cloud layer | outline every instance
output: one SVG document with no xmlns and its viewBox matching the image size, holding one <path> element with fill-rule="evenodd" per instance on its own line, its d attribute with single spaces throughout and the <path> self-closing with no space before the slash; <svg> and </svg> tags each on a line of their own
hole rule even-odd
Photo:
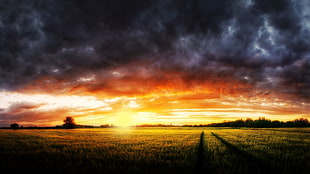
<svg viewBox="0 0 310 174">
<path fill-rule="evenodd" d="M 99 97 L 110 96 L 140 96 L 188 93 L 202 93 L 207 98 L 217 99 L 223 96 L 239 97 L 240 100 L 258 97 L 273 97 L 291 102 L 308 103 L 310 98 L 310 15 L 309 11 L 310 3 L 306 0 L 225 0 L 221 1 L 203 0 L 158 0 L 154 1 L 134 0 L 129 1 L 117 0 L 91 0 L 85 1 L 41 0 L 35 1 L 1 0 L 0 8 L 0 90 L 12 92 L 49 93 L 79 95 L 95 95 Z"/>
<path fill-rule="evenodd" d="M 103 81 L 114 76 L 106 74 L 116 68 L 143 61 L 139 66 L 146 66 L 147 74 L 156 71 L 177 72 L 184 83 L 190 83 L 197 80 L 202 81 L 235 81 L 245 84 L 251 84 L 254 88 L 275 89 L 283 93 L 295 94 L 305 98 L 309 97 L 310 72 L 309 14 L 307 10 L 309 4 L 304 1 L 285 0 L 261 1 L 250 0 L 236 1 L 190 1 L 186 0 L 178 1 L 150 1 L 146 2 L 139 0 L 129 1 L 91 1 L 3 1 L 1 9 L 0 17 L 1 47 L 0 53 L 1 59 L 1 88 L 8 90 L 14 90 L 22 88 L 33 81 L 44 79 L 54 80 L 63 84 L 75 81 L 74 86 L 81 82 L 77 80 L 86 76 L 93 76 Z M 154 75 L 146 78 L 165 78 Z M 134 78 L 137 74 L 129 74 Z"/>
</svg>

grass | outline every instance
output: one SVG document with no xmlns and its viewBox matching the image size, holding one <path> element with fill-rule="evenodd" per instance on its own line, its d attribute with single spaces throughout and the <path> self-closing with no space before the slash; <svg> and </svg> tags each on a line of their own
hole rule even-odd
<svg viewBox="0 0 310 174">
<path fill-rule="evenodd" d="M 268 173 L 306 173 L 310 166 L 310 129 L 237 129 L 213 128 L 173 128 L 137 128 L 128 130 L 113 128 L 80 129 L 66 130 L 59 129 L 43 130 L 0 130 L 0 162 L 2 170 L 14 172 L 59 173 L 193 173 L 193 171 L 197 173 Z"/>
<path fill-rule="evenodd" d="M 211 134 L 224 144 L 233 154 L 231 154 L 231 156 L 235 156 L 237 158 L 233 161 L 237 162 L 238 168 L 238 169 L 242 169 L 236 172 L 240 173 L 265 173 L 263 174 L 270 173 L 278 173 L 280 170 L 274 166 L 272 166 L 267 162 L 261 159 L 256 156 L 241 149 L 237 146 L 227 141 L 218 135 L 213 132 L 211 132 Z"/>
<path fill-rule="evenodd" d="M 307 173 L 307 170 L 310 166 L 310 139 L 309 128 L 298 128 L 300 129 L 292 128 L 281 128 L 277 129 L 224 129 L 213 131 L 222 139 L 227 142 L 228 146 L 234 147 L 240 151 L 256 159 L 258 164 L 264 163 L 266 165 L 261 167 L 271 166 L 272 170 L 271 169 L 270 173 Z"/>
</svg>

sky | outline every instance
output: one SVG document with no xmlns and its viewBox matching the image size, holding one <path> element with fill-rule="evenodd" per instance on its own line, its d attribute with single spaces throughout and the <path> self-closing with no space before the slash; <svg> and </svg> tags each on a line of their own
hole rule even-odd
<svg viewBox="0 0 310 174">
<path fill-rule="evenodd" d="M 306 0 L 150 0 L 71 0 L 0 0 L 0 126 L 8 126 L 15 122 L 25 126 L 46 126 L 61 125 L 65 116 L 72 116 L 78 124 L 88 124 L 93 125 L 112 124 L 122 126 L 142 124 L 203 124 L 240 119 L 265 117 L 269 119 L 285 121 L 303 117 L 310 119 L 310 2 Z"/>
</svg>

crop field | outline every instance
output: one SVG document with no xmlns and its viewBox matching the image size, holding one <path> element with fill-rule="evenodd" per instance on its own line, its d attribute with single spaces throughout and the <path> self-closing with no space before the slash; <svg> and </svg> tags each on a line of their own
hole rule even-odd
<svg viewBox="0 0 310 174">
<path fill-rule="evenodd" d="M 62 129 L 52 129 L 30 130 L 23 129 L 15 130 L 4 129 L 0 130 L 0 163 L 2 171 L 19 172 L 52 173 L 212 173 L 216 174 L 235 173 L 308 173 L 310 166 L 310 128 L 244 129 L 222 128 L 212 128 L 162 127 L 160 128 L 142 128 L 122 129 L 118 128 Z"/>
</svg>

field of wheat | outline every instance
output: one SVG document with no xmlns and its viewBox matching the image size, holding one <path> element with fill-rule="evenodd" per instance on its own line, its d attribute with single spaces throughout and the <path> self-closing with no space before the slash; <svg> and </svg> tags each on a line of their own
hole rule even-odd
<svg viewBox="0 0 310 174">
<path fill-rule="evenodd" d="M 134 128 L 130 129 L 110 128 L 73 129 L 69 130 L 64 129 L 18 130 L 0 130 L 0 161 L 2 170 L 14 172 L 57 173 L 194 173 L 308 173 L 310 166 L 310 128 L 270 129 L 248 129 L 214 128 L 158 127 L 160 128 Z"/>
</svg>

